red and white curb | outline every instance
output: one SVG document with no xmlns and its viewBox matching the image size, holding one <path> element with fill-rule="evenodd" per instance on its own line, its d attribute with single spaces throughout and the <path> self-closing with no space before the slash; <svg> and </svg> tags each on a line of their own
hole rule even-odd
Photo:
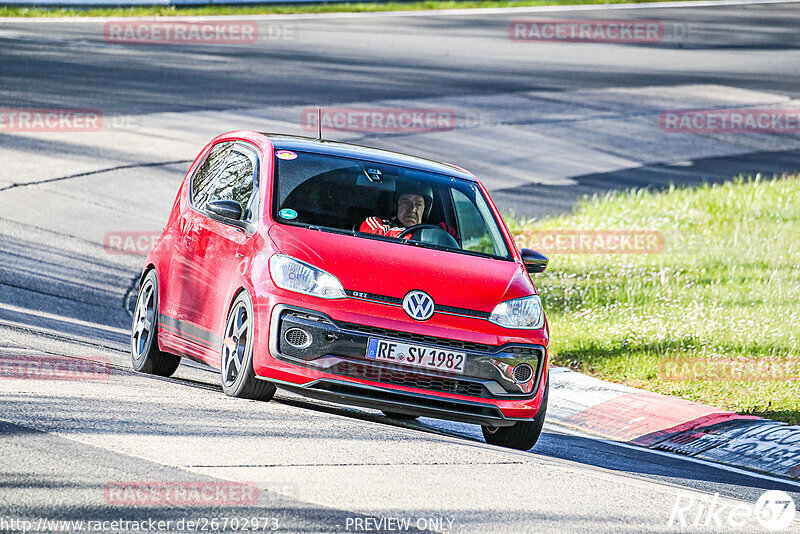
<svg viewBox="0 0 800 534">
<path fill-rule="evenodd" d="M 745 416 L 702 404 L 610 383 L 562 368 L 550 368 L 550 402 L 547 415 L 549 421 L 602 437 L 653 449 L 667 451 L 727 465 L 800 480 L 800 427 L 752 416 Z"/>
</svg>

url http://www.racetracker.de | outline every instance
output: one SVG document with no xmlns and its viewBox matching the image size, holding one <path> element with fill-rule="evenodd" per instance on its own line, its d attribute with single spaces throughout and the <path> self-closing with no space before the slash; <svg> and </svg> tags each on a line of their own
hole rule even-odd
<svg viewBox="0 0 800 534">
<path fill-rule="evenodd" d="M 104 533 L 119 532 L 191 532 L 252 531 L 272 532 L 282 528 L 277 517 L 196 517 L 171 520 L 144 518 L 137 520 L 125 519 L 103 520 L 59 519 L 51 518 L 22 518 L 0 517 L 0 531 L 17 533 L 40 532 L 100 532 Z"/>
</svg>

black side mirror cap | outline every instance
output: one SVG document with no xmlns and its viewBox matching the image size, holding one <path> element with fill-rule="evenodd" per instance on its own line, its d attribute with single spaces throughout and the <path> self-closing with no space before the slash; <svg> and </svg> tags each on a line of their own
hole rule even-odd
<svg viewBox="0 0 800 534">
<path fill-rule="evenodd" d="M 206 211 L 223 218 L 238 221 L 241 219 L 242 211 L 241 205 L 235 200 L 214 200 L 207 203 L 205 207 Z"/>
<path fill-rule="evenodd" d="M 524 248 L 520 251 L 523 262 L 528 273 L 540 273 L 544 272 L 548 264 L 549 260 L 546 256 L 537 251 L 530 249 Z"/>
</svg>

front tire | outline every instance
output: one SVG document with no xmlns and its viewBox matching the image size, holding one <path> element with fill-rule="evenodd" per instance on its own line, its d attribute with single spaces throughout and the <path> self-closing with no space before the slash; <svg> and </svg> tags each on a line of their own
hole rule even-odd
<svg viewBox="0 0 800 534">
<path fill-rule="evenodd" d="M 233 397 L 266 401 L 270 401 L 276 390 L 275 385 L 257 378 L 253 369 L 254 321 L 252 302 L 247 292 L 243 290 L 235 300 L 230 310 L 226 323 L 222 345 L 220 362 L 222 387 L 225 394 Z"/>
<path fill-rule="evenodd" d="M 494 445 L 526 451 L 532 449 L 539 437 L 544 423 L 547 406 L 549 389 L 549 376 L 548 376 L 542 401 L 539 410 L 534 418 L 529 421 L 520 421 L 511 426 L 503 427 L 498 427 L 482 426 L 482 432 L 487 443 Z"/>
<path fill-rule="evenodd" d="M 181 358 L 175 355 L 163 352 L 159 348 L 157 339 L 158 325 L 158 285 L 155 270 L 150 270 L 146 275 L 140 287 L 136 305 L 134 311 L 130 342 L 131 359 L 133 368 L 139 372 L 167 377 L 172 375 L 179 366 Z"/>
</svg>

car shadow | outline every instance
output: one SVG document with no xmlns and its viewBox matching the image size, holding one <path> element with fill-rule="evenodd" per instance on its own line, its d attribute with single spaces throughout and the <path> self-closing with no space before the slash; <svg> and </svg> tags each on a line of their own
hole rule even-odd
<svg viewBox="0 0 800 534">
<path fill-rule="evenodd" d="M 530 454 L 574 462 L 599 468 L 667 482 L 687 484 L 698 489 L 725 494 L 734 497 L 742 494 L 736 488 L 750 488 L 749 494 L 756 498 L 766 490 L 781 490 L 792 494 L 795 499 L 800 499 L 800 484 L 789 481 L 781 482 L 773 478 L 763 478 L 756 474 L 729 470 L 723 466 L 718 466 L 705 462 L 696 462 L 678 454 L 652 450 L 631 445 L 617 443 L 597 437 L 577 435 L 555 424 L 547 424 L 534 448 L 520 454 Z M 276 398 L 277 402 L 305 409 L 455 438 L 489 447 L 484 441 L 479 426 L 425 418 L 414 421 L 399 421 L 374 411 L 313 401 L 287 393 Z"/>
</svg>

